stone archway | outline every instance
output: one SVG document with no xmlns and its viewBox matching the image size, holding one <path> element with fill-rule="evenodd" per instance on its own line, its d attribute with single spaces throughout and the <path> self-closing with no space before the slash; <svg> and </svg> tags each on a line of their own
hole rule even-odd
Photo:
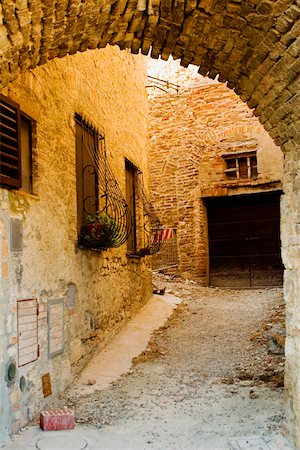
<svg viewBox="0 0 300 450">
<path fill-rule="evenodd" d="M 297 103 L 297 77 L 299 73 L 299 6 L 297 0 L 254 0 L 247 2 L 224 0 L 187 0 L 173 4 L 165 0 L 141 0 L 135 1 L 123 0 L 98 2 L 94 0 L 63 2 L 50 1 L 45 3 L 35 0 L 29 3 L 2 1 L 0 15 L 2 20 L 1 33 L 1 86 L 11 81 L 18 73 L 45 63 L 49 60 L 89 49 L 101 48 L 108 44 L 117 45 L 122 49 L 128 48 L 134 53 L 148 54 L 150 50 L 153 58 L 167 59 L 170 55 L 181 60 L 182 65 L 186 66 L 191 63 L 200 66 L 199 73 L 213 77 L 219 75 L 219 81 L 226 81 L 255 112 L 278 145 L 282 145 L 285 151 L 293 148 L 289 138 L 296 133 L 293 126 L 293 110 Z"/>
<path fill-rule="evenodd" d="M 173 4 L 165 0 L 131 1 L 123 0 L 99 2 L 95 1 L 47 2 L 43 4 L 38 0 L 26 4 L 8 1 L 1 3 L 1 86 L 15 78 L 18 73 L 45 63 L 49 60 L 89 49 L 104 47 L 107 43 L 129 49 L 134 53 L 148 54 L 151 48 L 151 57 L 167 59 L 171 55 L 175 58 L 180 58 L 183 65 L 194 64 L 200 66 L 199 73 L 213 77 L 219 75 L 219 81 L 226 81 L 256 113 L 277 144 L 281 144 L 286 151 L 292 148 L 290 138 L 295 132 L 292 122 L 294 108 L 297 103 L 297 77 L 299 73 L 299 8 L 297 0 L 254 0 L 247 2 L 223 0 L 187 0 Z"/>
<path fill-rule="evenodd" d="M 300 182 L 299 162 L 300 156 L 300 102 L 299 98 L 300 48 L 300 9 L 299 0 L 253 0 L 245 2 L 238 0 L 186 0 L 172 3 L 167 0 L 105 0 L 101 3 L 96 0 L 60 2 L 33 0 L 29 3 L 4 0 L 0 5 L 1 88 L 14 79 L 19 73 L 43 64 L 52 59 L 85 50 L 105 47 L 108 43 L 135 53 L 151 54 L 153 58 L 167 59 L 170 55 L 181 60 L 183 67 L 191 63 L 200 66 L 199 72 L 212 78 L 218 75 L 220 81 L 225 81 L 252 108 L 276 144 L 280 145 L 285 155 L 284 197 L 282 203 L 282 232 L 283 258 L 285 266 L 285 297 L 287 306 L 286 383 L 288 403 L 288 419 L 296 447 L 300 448 L 300 393 L 298 387 L 300 380 L 299 354 L 300 338 L 299 299 L 300 285 L 299 230 L 300 204 L 299 200 Z"/>
</svg>

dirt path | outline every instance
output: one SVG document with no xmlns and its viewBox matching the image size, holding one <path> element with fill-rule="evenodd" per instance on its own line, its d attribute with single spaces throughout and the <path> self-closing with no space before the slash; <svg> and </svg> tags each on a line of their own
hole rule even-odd
<svg viewBox="0 0 300 450">
<path fill-rule="evenodd" d="M 165 277 L 157 277 L 155 284 L 166 287 L 169 292 L 182 297 L 184 301 L 164 327 L 154 333 L 153 338 L 145 352 L 136 359 L 130 371 L 107 389 L 79 397 L 66 394 L 59 406 L 75 407 L 78 421 L 92 427 L 100 428 L 104 449 L 129 450 L 153 449 L 174 450 L 187 449 L 220 450 L 231 448 L 228 439 L 239 436 L 258 435 L 269 436 L 273 433 L 278 433 L 283 419 L 282 390 L 283 356 L 269 354 L 267 344 L 272 330 L 282 326 L 282 292 L 278 289 L 247 291 L 202 288 L 192 283 Z"/>
<path fill-rule="evenodd" d="M 267 338 L 272 335 L 272 331 L 282 330 L 284 325 L 282 289 L 248 290 L 226 290 L 200 287 L 193 283 L 156 275 L 156 284 L 167 286 L 167 291 L 182 298 L 184 302 L 180 314 L 179 310 L 165 327 L 165 331 L 159 339 L 160 333 L 156 333 L 156 341 L 166 346 L 173 356 L 166 359 L 166 365 L 175 365 L 183 370 L 196 370 L 200 378 L 229 377 L 256 378 L 264 372 L 283 372 L 283 357 L 268 353 Z"/>
</svg>

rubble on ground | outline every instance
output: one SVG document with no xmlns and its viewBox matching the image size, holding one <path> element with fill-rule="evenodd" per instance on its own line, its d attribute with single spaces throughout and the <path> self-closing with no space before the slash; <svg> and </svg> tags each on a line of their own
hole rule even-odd
<svg viewBox="0 0 300 450">
<path fill-rule="evenodd" d="M 231 430 L 240 430 L 244 427 L 246 432 L 260 432 L 262 419 L 267 430 L 278 430 L 283 420 L 283 408 L 281 403 L 284 366 L 284 356 L 279 349 L 284 341 L 284 309 L 281 289 L 271 289 L 251 291 L 227 290 L 202 287 L 193 281 L 185 280 L 178 276 L 155 274 L 154 283 L 157 288 L 182 298 L 182 302 L 163 327 L 154 332 L 149 345 L 141 355 L 133 360 L 132 369 L 106 389 L 89 394 L 72 395 L 67 392 L 50 407 L 60 408 L 64 406 L 76 410 L 76 422 L 100 428 L 129 420 L 144 420 L 146 424 L 150 415 L 161 416 L 170 413 L 170 421 L 173 409 L 180 408 L 184 413 L 202 417 L 208 424 L 212 423 L 214 405 L 222 404 L 221 408 L 227 408 L 227 402 L 231 402 L 226 413 L 228 418 L 218 426 L 224 428 L 222 432 L 227 433 L 230 425 Z M 213 420 L 218 420 L 218 413 Z"/>
<path fill-rule="evenodd" d="M 236 374 L 232 377 L 226 377 L 221 381 L 225 384 L 231 384 L 238 383 L 243 385 L 243 381 L 248 381 L 249 386 L 259 385 L 267 383 L 275 387 L 282 387 L 284 384 L 284 369 L 285 321 L 285 308 L 283 298 L 271 309 L 268 316 L 264 321 L 250 337 L 249 348 L 251 347 L 253 352 L 251 362 L 243 361 L 236 367 Z M 154 284 L 160 288 L 164 287 L 166 292 L 180 297 L 188 301 L 194 298 L 202 291 L 206 289 L 198 285 L 195 281 L 182 278 L 180 275 L 168 275 L 160 273 L 154 273 Z M 218 288 L 209 288 L 217 295 L 222 295 L 222 289 Z"/>
</svg>

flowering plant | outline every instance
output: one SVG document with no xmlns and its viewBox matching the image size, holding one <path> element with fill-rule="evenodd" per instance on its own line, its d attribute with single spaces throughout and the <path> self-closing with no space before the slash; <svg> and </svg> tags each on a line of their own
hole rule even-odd
<svg viewBox="0 0 300 450">
<path fill-rule="evenodd" d="M 101 249 L 102 248 L 114 247 L 116 243 L 118 238 L 119 228 L 115 220 L 108 216 L 106 213 L 98 213 L 91 215 L 87 216 L 86 222 L 81 227 L 79 239 L 79 243 L 84 246 Z"/>
</svg>

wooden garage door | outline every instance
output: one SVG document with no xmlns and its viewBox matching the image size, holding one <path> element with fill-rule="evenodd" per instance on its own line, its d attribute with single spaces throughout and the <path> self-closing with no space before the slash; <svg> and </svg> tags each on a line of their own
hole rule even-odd
<svg viewBox="0 0 300 450">
<path fill-rule="evenodd" d="M 213 286 L 254 288 L 272 286 L 281 286 L 283 281 L 283 268 L 281 259 L 280 240 L 280 193 L 272 193 L 237 196 L 211 199 L 207 200 L 210 268 L 210 284 Z"/>
</svg>

